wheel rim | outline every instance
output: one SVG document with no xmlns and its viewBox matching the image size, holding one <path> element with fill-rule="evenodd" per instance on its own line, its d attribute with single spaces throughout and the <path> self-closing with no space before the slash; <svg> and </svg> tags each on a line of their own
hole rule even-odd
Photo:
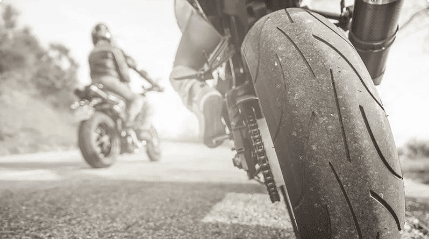
<svg viewBox="0 0 429 239">
<path fill-rule="evenodd" d="M 108 125 L 104 123 L 100 123 L 95 129 L 95 133 L 96 135 L 95 140 L 95 144 L 97 152 L 100 158 L 108 158 L 112 152 L 113 140 L 113 133 L 111 129 Z"/>
</svg>

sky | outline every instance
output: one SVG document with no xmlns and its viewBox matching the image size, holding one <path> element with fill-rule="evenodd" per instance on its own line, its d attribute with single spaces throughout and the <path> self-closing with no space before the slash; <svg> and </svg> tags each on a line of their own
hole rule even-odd
<svg viewBox="0 0 429 239">
<path fill-rule="evenodd" d="M 410 139 L 417 138 L 415 139 L 429 140 L 429 10 L 425 14 L 421 14 L 407 27 L 399 31 L 395 42 L 391 48 L 387 62 L 385 74 L 380 85 L 376 87 L 381 98 L 391 126 L 395 141 L 398 146 L 402 146 Z M 402 0 L 404 1 L 399 20 L 399 27 L 408 20 L 412 14 L 429 6 L 428 0 Z M 309 4 L 319 9 L 327 8 L 332 9 L 336 9 L 335 5 L 325 4 L 328 3 L 339 2 L 339 0 L 314 0 Z M 347 0 L 346 5 L 353 3 L 353 0 Z"/>
<path fill-rule="evenodd" d="M 80 81 L 89 82 L 87 59 L 88 54 L 92 48 L 90 33 L 94 25 L 100 22 L 106 23 L 110 28 L 112 33 L 119 41 L 126 52 L 131 55 L 150 73 L 157 77 L 165 77 L 170 70 L 176 47 L 180 38 L 180 32 L 176 26 L 173 10 L 173 0 L 129 0 L 121 1 L 83 0 L 66 1 L 46 0 L 4 0 L 3 3 L 12 3 L 21 12 L 20 19 L 22 24 L 30 26 L 44 45 L 50 42 L 61 42 L 70 48 L 73 56 L 79 60 L 81 68 L 79 75 Z"/>
<path fill-rule="evenodd" d="M 173 0 L 37 0 L 3 0 L 3 3 L 12 3 L 20 12 L 21 24 L 31 27 L 42 43 L 46 45 L 51 42 L 61 42 L 70 48 L 72 56 L 80 63 L 79 78 L 83 85 L 89 83 L 87 57 L 92 47 L 90 35 L 91 29 L 96 23 L 105 22 L 126 52 L 135 58 L 142 68 L 148 71 L 151 76 L 160 80 L 160 84 L 166 88 L 166 92 L 161 94 L 153 93 L 148 96 L 155 109 L 154 123 L 162 134 L 173 137 L 182 134 L 186 130 L 188 135 L 197 135 L 197 120 L 182 104 L 179 98 L 172 89 L 168 80 L 175 54 L 181 35 L 176 23 L 173 10 Z M 429 140 L 429 66 L 429 16 L 416 19 L 413 24 L 400 32 L 391 50 L 385 75 L 381 85 L 377 86 L 387 113 L 397 145 L 402 145 L 409 139 L 415 137 Z M 405 22 L 412 13 L 427 6 L 428 2 L 424 0 L 405 0 L 401 14 L 400 23 Z M 338 0 L 314 0 L 309 2 L 311 6 L 333 10 L 339 9 Z M 139 78 L 133 74 L 134 85 L 138 85 Z M 351 4 L 353 0 L 347 0 Z"/>
<path fill-rule="evenodd" d="M 429 140 L 429 34 L 429 10 L 425 14 L 420 15 L 407 27 L 399 31 L 394 44 L 391 49 L 387 64 L 386 71 L 382 83 L 377 88 L 386 110 L 397 145 L 401 145 L 411 138 Z M 405 0 L 399 21 L 400 25 L 409 19 L 410 15 L 421 9 L 426 8 L 429 4 L 427 0 Z"/>
</svg>

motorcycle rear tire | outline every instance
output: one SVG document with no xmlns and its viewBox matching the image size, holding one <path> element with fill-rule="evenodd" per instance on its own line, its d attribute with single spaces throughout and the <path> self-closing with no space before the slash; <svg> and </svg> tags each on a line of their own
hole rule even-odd
<svg viewBox="0 0 429 239">
<path fill-rule="evenodd" d="M 242 55 L 249 72 L 272 138 L 293 210 L 296 224 L 301 238 L 387 238 L 400 238 L 405 218 L 405 205 L 402 173 L 394 141 L 384 108 L 369 74 L 358 54 L 343 32 L 322 16 L 302 9 L 290 8 L 271 13 L 258 21 L 249 31 L 242 45 Z"/>
<path fill-rule="evenodd" d="M 89 119 L 81 122 L 78 131 L 78 145 L 80 149 L 82 155 L 84 159 L 91 167 L 96 168 L 105 168 L 110 166 L 115 163 L 117 158 L 120 151 L 120 142 L 119 137 L 115 130 L 115 124 L 113 120 L 107 115 L 101 112 L 95 112 L 93 116 Z M 102 126 L 108 135 L 110 144 L 109 149 L 105 152 L 101 152 L 96 143 L 96 128 Z"/>
<path fill-rule="evenodd" d="M 150 130 L 151 138 L 151 139 L 147 141 L 146 148 L 146 152 L 148 156 L 150 161 L 155 162 L 160 161 L 162 156 L 160 141 L 158 134 L 155 128 L 152 126 Z"/>
</svg>

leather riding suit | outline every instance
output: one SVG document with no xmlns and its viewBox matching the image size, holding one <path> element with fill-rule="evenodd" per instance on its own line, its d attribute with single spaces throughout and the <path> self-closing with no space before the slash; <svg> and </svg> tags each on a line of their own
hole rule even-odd
<svg viewBox="0 0 429 239">
<path fill-rule="evenodd" d="M 91 78 L 93 83 L 99 84 L 103 84 L 103 89 L 119 95 L 125 99 L 127 104 L 127 125 L 132 126 L 136 117 L 143 108 L 145 101 L 143 97 L 132 92 L 128 85 L 130 81 L 129 72 L 129 67 L 127 63 L 127 57 L 121 49 L 112 45 L 110 42 L 101 39 L 95 46 L 88 58 Z"/>
<path fill-rule="evenodd" d="M 173 69 L 170 75 L 170 81 L 174 89 L 180 96 L 185 106 L 197 116 L 199 122 L 200 132 L 200 136 L 208 147 L 216 147 L 218 144 L 213 143 L 212 139 L 225 134 L 225 127 L 221 121 L 221 115 L 223 104 L 223 99 L 219 91 L 209 86 L 204 82 L 192 78 L 181 80 L 175 80 L 185 76 L 195 75 L 205 64 L 207 57 L 216 47 L 220 42 L 222 38 L 220 34 L 207 19 L 203 15 L 201 6 L 194 6 L 186 0 L 175 0 L 175 9 L 177 22 L 182 32 L 182 37 L 176 53 Z M 212 1 L 208 1 L 204 3 L 212 3 Z"/>
</svg>

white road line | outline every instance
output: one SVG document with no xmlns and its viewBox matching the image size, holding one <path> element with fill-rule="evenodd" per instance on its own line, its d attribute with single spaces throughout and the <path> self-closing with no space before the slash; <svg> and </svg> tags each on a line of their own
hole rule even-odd
<svg viewBox="0 0 429 239">
<path fill-rule="evenodd" d="M 27 170 L 23 171 L 11 170 L 0 170 L 0 180 L 5 181 L 53 181 L 60 180 L 61 178 L 58 174 L 49 170 L 45 170 L 41 169 L 39 170 Z"/>
<path fill-rule="evenodd" d="M 292 228 L 287 211 L 283 202 L 279 202 L 274 204 L 269 200 L 269 196 L 266 194 L 254 194 L 232 193 L 228 193 L 222 201 L 213 206 L 212 210 L 202 219 L 202 222 L 207 223 L 215 223 L 236 224 L 252 226 L 260 226 L 269 227 L 288 230 L 292 230 Z"/>
</svg>

